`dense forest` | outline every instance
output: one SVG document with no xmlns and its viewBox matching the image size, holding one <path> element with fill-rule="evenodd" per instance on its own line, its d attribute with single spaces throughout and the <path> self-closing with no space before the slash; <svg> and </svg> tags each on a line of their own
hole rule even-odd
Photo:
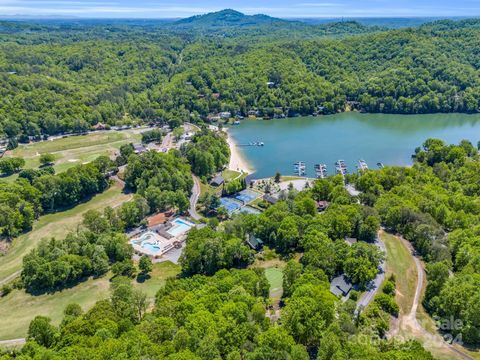
<svg viewBox="0 0 480 360">
<path fill-rule="evenodd" d="M 221 13 L 211 18 L 202 18 L 179 24 L 148 23 L 143 24 L 117 23 L 50 24 L 2 23 L 0 29 L 0 128 L 5 137 L 26 141 L 47 134 L 86 131 L 99 122 L 112 125 L 145 122 L 159 122 L 177 126 L 184 121 L 202 122 L 222 111 L 228 111 L 233 116 L 246 116 L 251 112 L 266 117 L 335 112 L 356 109 L 369 112 L 402 113 L 462 112 L 478 112 L 480 100 L 477 45 L 480 37 L 480 20 L 440 21 L 415 28 L 392 30 L 349 23 L 311 25 L 281 21 L 258 21 L 252 26 L 226 26 L 232 31 L 239 31 L 231 36 L 221 36 L 225 27 L 204 34 L 201 29 L 207 25 L 217 24 L 225 14 Z M 280 34 L 292 26 L 303 29 L 286 36 Z M 258 36 L 257 28 L 268 35 Z"/>
<path fill-rule="evenodd" d="M 375 242 L 380 229 L 405 237 L 426 264 L 428 281 L 422 305 L 435 319 L 460 321 L 459 325 L 449 330 L 467 344 L 480 344 L 480 200 L 480 150 L 466 140 L 455 146 L 430 138 L 413 152 L 413 167 L 391 167 L 317 180 L 300 192 L 290 186 L 275 204 L 265 204 L 262 214 L 228 214 L 217 210 L 219 199 L 208 192 L 204 200 L 210 219 L 189 232 L 180 260 L 181 272 L 157 292 L 153 305 L 131 282 L 138 270 L 124 232 L 145 225 L 147 215 L 172 209 L 178 214 L 187 213 L 194 174 L 205 180 L 224 168 L 230 156 L 225 136 L 205 129 L 204 123 L 218 117 L 319 115 L 352 110 L 389 113 L 478 112 L 480 108 L 479 65 L 480 20 L 439 21 L 412 28 L 391 30 L 348 22 L 314 25 L 259 16 L 248 16 L 228 10 L 175 22 L 96 21 L 74 22 L 0 22 L 0 130 L 11 146 L 58 133 L 91 131 L 94 125 L 168 124 L 173 130 L 187 120 L 201 127 L 188 143 L 167 153 L 150 151 L 137 154 L 132 144 L 121 145 L 115 161 L 105 156 L 56 175 L 46 154 L 39 169 L 22 170 L 26 162 L 19 158 L 0 159 L 2 175 L 19 174 L 13 182 L 0 181 L 0 236 L 10 239 L 30 229 L 39 216 L 76 205 L 109 187 L 109 176 L 123 166 L 120 182 L 134 195 L 119 207 L 84 213 L 82 225 L 62 239 L 41 239 L 23 259 L 22 275 L 11 283 L 35 295 L 63 290 L 89 278 L 111 275 L 111 296 L 88 309 L 69 303 L 58 327 L 46 316 L 37 316 L 30 324 L 25 347 L 0 353 L 0 359 L 224 359 L 228 360 L 301 359 L 434 359 L 418 342 L 387 340 L 390 321 L 400 314 L 395 298 L 397 279 L 389 275 L 366 309 L 357 309 L 358 297 L 377 275 L 385 256 Z M 271 302 L 266 271 L 257 263 L 269 255 L 283 262 L 283 293 L 276 313 Z M 355 288 L 343 302 L 329 290 L 332 280 L 344 275 Z M 143 133 L 142 142 L 160 141 L 164 133 L 158 129 Z M 252 237 L 264 244 L 264 252 L 258 255 L 245 242 Z M 137 262 L 143 276 L 153 269 L 147 256 Z M 353 197 L 345 188 L 346 181 L 361 193 Z M 319 202 L 329 204 L 319 212 Z"/>
<path fill-rule="evenodd" d="M 0 236 L 10 238 L 17 236 L 22 232 L 31 229 L 34 220 L 46 212 L 52 212 L 74 206 L 94 195 L 103 191 L 109 186 L 105 174 L 112 164 L 111 160 L 107 157 L 100 157 L 90 164 L 78 165 L 62 173 L 55 175 L 52 167 L 44 167 L 40 169 L 30 169 L 21 171 L 15 183 L 8 183 L 0 180 Z M 7 162 L 13 159 L 6 158 L 0 161 Z"/>
<path fill-rule="evenodd" d="M 102 276 L 110 267 L 115 274 L 111 286 L 111 298 L 98 303 L 86 313 L 75 303 L 67 307 L 60 327 L 53 326 L 47 317 L 37 316 L 30 325 L 27 345 L 17 353 L 5 353 L 4 358 L 36 358 L 46 356 L 62 359 L 103 356 L 132 358 L 151 357 L 171 359 L 326 359 L 339 358 L 385 359 L 433 359 L 417 342 L 400 343 L 383 340 L 390 316 L 399 314 L 393 298 L 395 279 L 389 279 L 368 310 L 359 317 L 355 315 L 355 294 L 343 304 L 330 292 L 329 283 L 335 275 L 345 272 L 361 290 L 376 275 L 382 255 L 372 242 L 379 228 L 379 215 L 373 207 L 361 205 L 345 190 L 340 176 L 315 182 L 315 186 L 302 192 L 291 189 L 285 199 L 272 206 L 260 215 L 240 214 L 225 222 L 216 230 L 210 227 L 190 231 L 181 261 L 182 272 L 178 278 L 168 280 L 166 286 L 156 294 L 154 311 L 149 312 L 145 295 L 132 288 L 130 279 L 136 272 L 123 236 L 117 233 L 122 224 L 115 212 L 107 208 L 104 214 L 90 212 L 85 215 L 82 231 L 70 234 L 65 241 L 44 241 L 24 259 L 22 282 L 32 291 L 49 290 L 58 286 L 73 285 L 86 276 Z M 284 269 L 282 318 L 278 323 L 268 318 L 269 285 L 263 269 L 252 267 L 254 253 L 243 241 L 246 234 L 255 234 L 273 250 L 290 260 Z M 317 200 L 328 200 L 332 205 L 322 214 L 317 213 Z M 357 237 L 360 241 L 350 246 L 344 241 L 344 237 Z M 303 253 L 300 263 L 292 258 L 299 252 Z M 360 335 L 373 340 L 363 341 Z M 131 155 L 128 163 L 136 161 Z"/>
<path fill-rule="evenodd" d="M 378 211 L 383 225 L 391 231 L 399 232 L 412 243 L 417 251 L 427 262 L 428 284 L 424 301 L 425 309 L 442 319 L 459 319 L 463 325 L 453 330 L 455 336 L 461 334 L 463 342 L 476 344 L 480 343 L 480 327 L 476 317 L 480 312 L 478 297 L 480 270 L 478 264 L 479 248 L 480 202 L 480 161 L 477 148 L 467 141 L 463 141 L 458 145 L 447 145 L 440 140 L 428 139 L 415 153 L 415 165 L 411 168 L 392 167 L 381 171 L 371 171 L 355 179 L 356 187 L 364 192 L 361 197 L 363 202 L 372 206 Z"/>
<path fill-rule="evenodd" d="M 459 319 L 462 325 L 450 330 L 468 344 L 478 343 L 480 331 L 476 319 L 478 312 L 478 240 L 480 215 L 479 160 L 478 150 L 466 140 L 457 145 L 446 145 L 441 140 L 429 139 L 415 151 L 415 164 L 412 168 L 392 167 L 347 176 L 362 193 L 357 199 L 345 190 L 341 176 L 318 180 L 304 191 L 289 190 L 285 198 L 259 215 L 239 214 L 221 224 L 190 232 L 185 250 L 181 258 L 182 273 L 157 293 L 154 311 L 149 314 L 145 297 L 132 288 L 127 278 L 136 273 L 122 235 L 114 233 L 124 226 L 111 209 L 102 214 L 92 213 L 85 215 L 83 232 L 69 235 L 65 242 L 45 241 L 24 259 L 23 281 L 31 290 L 79 281 L 84 276 L 105 273 L 111 264 L 114 273 L 111 300 L 99 302 L 86 313 L 73 304 L 68 306 L 61 327 L 52 326 L 48 318 L 39 316 L 30 324 L 28 344 L 17 354 L 7 354 L 5 359 L 22 354 L 28 359 L 48 354 L 61 358 L 78 358 L 79 354 L 88 357 L 113 351 L 129 358 L 149 355 L 171 359 L 310 359 L 354 358 L 371 359 L 432 359 L 417 343 L 391 343 L 384 339 L 391 316 L 397 316 L 399 309 L 394 300 L 395 278 L 388 278 L 371 305 L 357 317 L 355 313 L 356 291 L 344 304 L 331 294 L 328 285 L 335 275 L 345 273 L 361 291 L 375 276 L 383 256 L 373 243 L 381 223 L 389 231 L 400 233 L 410 242 L 427 263 L 428 284 L 424 300 L 425 309 L 440 319 Z M 253 234 L 288 261 L 283 273 L 283 302 L 281 322 L 276 323 L 265 317 L 268 305 L 268 284 L 262 269 L 252 267 L 254 253 L 242 241 L 247 234 Z M 322 200 L 331 203 L 324 213 L 317 213 L 316 202 Z M 359 334 L 377 340 L 364 343 L 357 340 Z M 344 240 L 349 236 L 359 240 L 350 245 Z M 299 261 L 293 258 L 298 253 L 302 254 Z"/>
<path fill-rule="evenodd" d="M 265 302 L 268 295 L 268 282 L 262 270 L 221 270 L 211 277 L 197 275 L 190 278 L 169 280 L 164 288 L 156 294 L 154 312 L 146 314 L 147 302 L 132 287 L 129 281 L 120 277 L 113 281 L 111 298 L 98 303 L 85 314 L 78 305 L 72 304 L 65 309 L 65 317 L 59 327 L 53 326 L 47 317 L 37 316 L 30 325 L 27 345 L 17 353 L 7 353 L 1 358 L 6 360 L 14 358 L 30 359 L 47 357 L 51 359 L 108 358 L 154 358 L 176 360 L 218 359 L 281 360 L 285 359 L 306 360 L 311 358 L 306 349 L 312 350 L 321 345 L 317 358 L 326 360 L 336 358 L 389 359 L 433 359 L 417 342 L 409 342 L 404 344 L 386 343 L 381 346 L 360 343 L 351 336 L 357 329 L 349 320 L 349 306 L 335 306 L 335 297 L 329 293 L 327 279 L 319 273 L 307 272 L 299 276 L 292 285 L 292 293 L 285 308 L 285 318 L 282 325 L 272 325 L 265 315 Z"/>
</svg>

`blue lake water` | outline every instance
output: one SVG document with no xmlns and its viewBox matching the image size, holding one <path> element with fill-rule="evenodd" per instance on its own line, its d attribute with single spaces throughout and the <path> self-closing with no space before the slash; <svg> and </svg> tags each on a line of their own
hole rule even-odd
<svg viewBox="0 0 480 360">
<path fill-rule="evenodd" d="M 480 115 L 455 114 L 401 115 L 344 113 L 336 115 L 317 117 L 303 117 L 269 120 L 243 120 L 240 125 L 230 127 L 230 133 L 238 144 L 247 144 L 251 142 L 261 141 L 265 143 L 264 147 L 249 146 L 240 147 L 240 151 L 256 170 L 255 177 L 260 178 L 274 175 L 277 171 L 284 175 L 293 175 L 293 162 L 306 161 L 306 176 L 315 177 L 314 164 L 323 163 L 327 165 L 329 174 L 333 174 L 335 169 L 334 162 L 340 159 L 345 160 L 350 172 L 356 171 L 359 158 L 365 160 L 371 168 L 375 168 L 378 162 L 388 165 L 408 165 L 412 163 L 411 157 L 415 148 L 419 146 L 428 138 L 440 138 L 449 143 L 457 143 L 463 139 L 468 139 L 476 146 L 480 138 Z"/>
</svg>

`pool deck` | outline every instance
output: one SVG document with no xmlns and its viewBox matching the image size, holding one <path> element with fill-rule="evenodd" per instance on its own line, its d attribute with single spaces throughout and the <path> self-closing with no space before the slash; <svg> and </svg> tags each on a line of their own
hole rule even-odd
<svg viewBox="0 0 480 360">
<path fill-rule="evenodd" d="M 167 228 L 158 228 L 158 226 L 149 228 L 137 234 L 129 240 L 130 245 L 133 247 L 134 251 L 137 255 L 147 255 L 155 259 L 158 259 L 172 250 L 183 245 L 181 244 L 185 241 L 188 233 L 195 225 L 195 224 L 183 218 L 177 218 L 167 224 Z M 184 227 L 186 229 L 178 233 L 174 232 L 172 233 L 169 231 Z M 159 251 L 153 251 L 148 247 L 159 246 Z"/>
</svg>

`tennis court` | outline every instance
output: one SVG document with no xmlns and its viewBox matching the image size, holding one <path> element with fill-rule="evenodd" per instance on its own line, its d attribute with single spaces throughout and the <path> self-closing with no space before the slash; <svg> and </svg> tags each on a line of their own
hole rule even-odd
<svg viewBox="0 0 480 360">
<path fill-rule="evenodd" d="M 260 194 L 254 191 L 246 189 L 238 193 L 235 197 L 237 199 L 241 201 L 245 204 L 249 203 L 256 199 L 260 196 Z"/>
<path fill-rule="evenodd" d="M 243 204 L 236 200 L 231 198 L 222 198 L 220 199 L 221 207 L 225 207 L 228 213 L 231 213 L 239 209 Z"/>
</svg>

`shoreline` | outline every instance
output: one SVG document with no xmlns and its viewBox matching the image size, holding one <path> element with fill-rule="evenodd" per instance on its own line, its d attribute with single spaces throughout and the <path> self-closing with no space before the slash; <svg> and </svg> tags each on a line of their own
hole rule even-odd
<svg viewBox="0 0 480 360">
<path fill-rule="evenodd" d="M 228 129 L 223 129 L 227 135 L 227 142 L 229 146 L 230 150 L 230 158 L 228 166 L 229 170 L 237 171 L 248 174 L 252 174 L 255 170 L 248 162 L 245 157 L 238 148 L 236 142 L 230 134 Z"/>
</svg>

